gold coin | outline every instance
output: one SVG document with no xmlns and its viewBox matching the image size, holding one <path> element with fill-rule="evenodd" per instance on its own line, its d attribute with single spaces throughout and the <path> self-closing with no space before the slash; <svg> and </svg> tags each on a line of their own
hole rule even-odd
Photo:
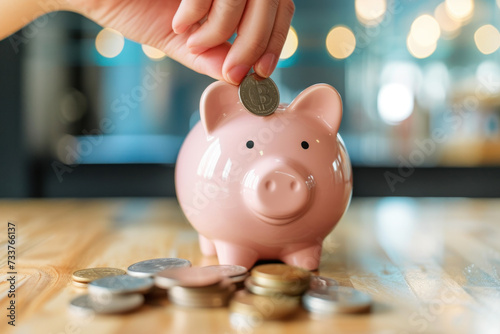
<svg viewBox="0 0 500 334">
<path fill-rule="evenodd" d="M 83 283 L 75 281 L 72 282 L 73 286 L 80 288 L 82 288 L 86 289 L 88 285 L 88 283 Z"/>
<path fill-rule="evenodd" d="M 295 286 L 296 285 L 289 286 L 283 285 L 285 286 L 277 286 L 273 287 L 267 286 L 262 285 L 256 282 L 254 277 L 248 277 L 245 281 L 245 287 L 254 294 L 266 296 L 273 296 L 280 295 L 297 296 L 303 294 L 309 287 L 308 283 L 303 284 Z"/>
<path fill-rule="evenodd" d="M 73 273 L 72 278 L 75 282 L 88 283 L 95 280 L 106 277 L 111 276 L 125 275 L 127 273 L 124 270 L 115 268 L 103 267 L 96 268 L 90 268 L 78 270 Z"/>
<path fill-rule="evenodd" d="M 305 281 L 309 281 L 311 274 L 309 271 L 296 267 L 283 264 L 266 264 L 255 267 L 251 272 L 251 275 L 262 279 L 282 281 L 282 282 L 298 280 Z"/>
<path fill-rule="evenodd" d="M 258 316 L 265 320 L 270 319 L 278 319 L 286 317 L 296 311 L 299 305 L 299 299 L 286 296 L 281 296 L 271 297 L 256 295 L 250 293 L 246 291 L 237 291 L 230 303 L 230 308 L 231 312 L 237 313 L 250 316 Z"/>
</svg>

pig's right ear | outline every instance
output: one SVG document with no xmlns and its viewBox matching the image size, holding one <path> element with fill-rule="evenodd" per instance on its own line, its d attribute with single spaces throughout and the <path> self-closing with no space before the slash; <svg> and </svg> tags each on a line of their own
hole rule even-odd
<svg viewBox="0 0 500 334">
<path fill-rule="evenodd" d="M 217 81 L 206 88 L 201 98 L 200 105 L 200 119 L 207 135 L 209 135 L 226 120 L 234 114 L 240 111 L 239 104 L 238 87 L 222 81 Z"/>
</svg>

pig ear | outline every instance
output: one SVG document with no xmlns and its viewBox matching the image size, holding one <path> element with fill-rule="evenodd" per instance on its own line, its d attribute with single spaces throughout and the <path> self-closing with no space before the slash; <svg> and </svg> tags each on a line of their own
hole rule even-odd
<svg viewBox="0 0 500 334">
<path fill-rule="evenodd" d="M 337 133 L 342 119 L 342 101 L 340 95 L 332 86 L 325 84 L 317 84 L 307 88 L 298 95 L 289 106 L 289 108 L 292 112 L 305 113 L 316 119 L 328 127 L 333 132 Z"/>
<path fill-rule="evenodd" d="M 217 81 L 206 88 L 201 98 L 200 105 L 200 119 L 207 135 L 209 135 L 225 120 L 233 114 L 240 111 L 239 104 L 238 87 L 221 81 Z"/>
</svg>

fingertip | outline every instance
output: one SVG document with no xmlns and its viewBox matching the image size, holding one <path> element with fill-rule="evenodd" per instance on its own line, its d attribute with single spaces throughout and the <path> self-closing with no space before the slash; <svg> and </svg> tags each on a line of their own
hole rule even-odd
<svg viewBox="0 0 500 334">
<path fill-rule="evenodd" d="M 231 68 L 224 73 L 224 79 L 228 82 L 234 85 L 239 85 L 245 76 L 247 75 L 251 68 L 252 67 L 244 64 L 240 64 L 242 65 L 237 65 Z"/>
<path fill-rule="evenodd" d="M 178 25 L 173 25 L 172 30 L 173 28 L 174 33 L 178 34 L 182 34 L 188 30 L 190 26 L 191 25 L 183 24 L 176 24 Z"/>
<path fill-rule="evenodd" d="M 270 76 L 272 74 L 276 67 L 279 59 L 274 53 L 267 53 L 261 57 L 256 63 L 254 67 L 257 74 L 262 77 L 266 78 Z"/>
</svg>

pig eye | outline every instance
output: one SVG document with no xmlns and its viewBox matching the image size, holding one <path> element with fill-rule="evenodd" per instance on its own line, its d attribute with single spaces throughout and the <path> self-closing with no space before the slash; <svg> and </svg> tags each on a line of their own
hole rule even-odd
<svg viewBox="0 0 500 334">
<path fill-rule="evenodd" d="M 252 140 L 248 140 L 250 141 L 247 141 L 246 146 L 247 148 L 252 149 L 254 146 L 254 142 Z"/>
<path fill-rule="evenodd" d="M 308 149 L 309 147 L 309 145 L 307 141 L 302 141 L 301 146 L 303 149 Z"/>
</svg>

